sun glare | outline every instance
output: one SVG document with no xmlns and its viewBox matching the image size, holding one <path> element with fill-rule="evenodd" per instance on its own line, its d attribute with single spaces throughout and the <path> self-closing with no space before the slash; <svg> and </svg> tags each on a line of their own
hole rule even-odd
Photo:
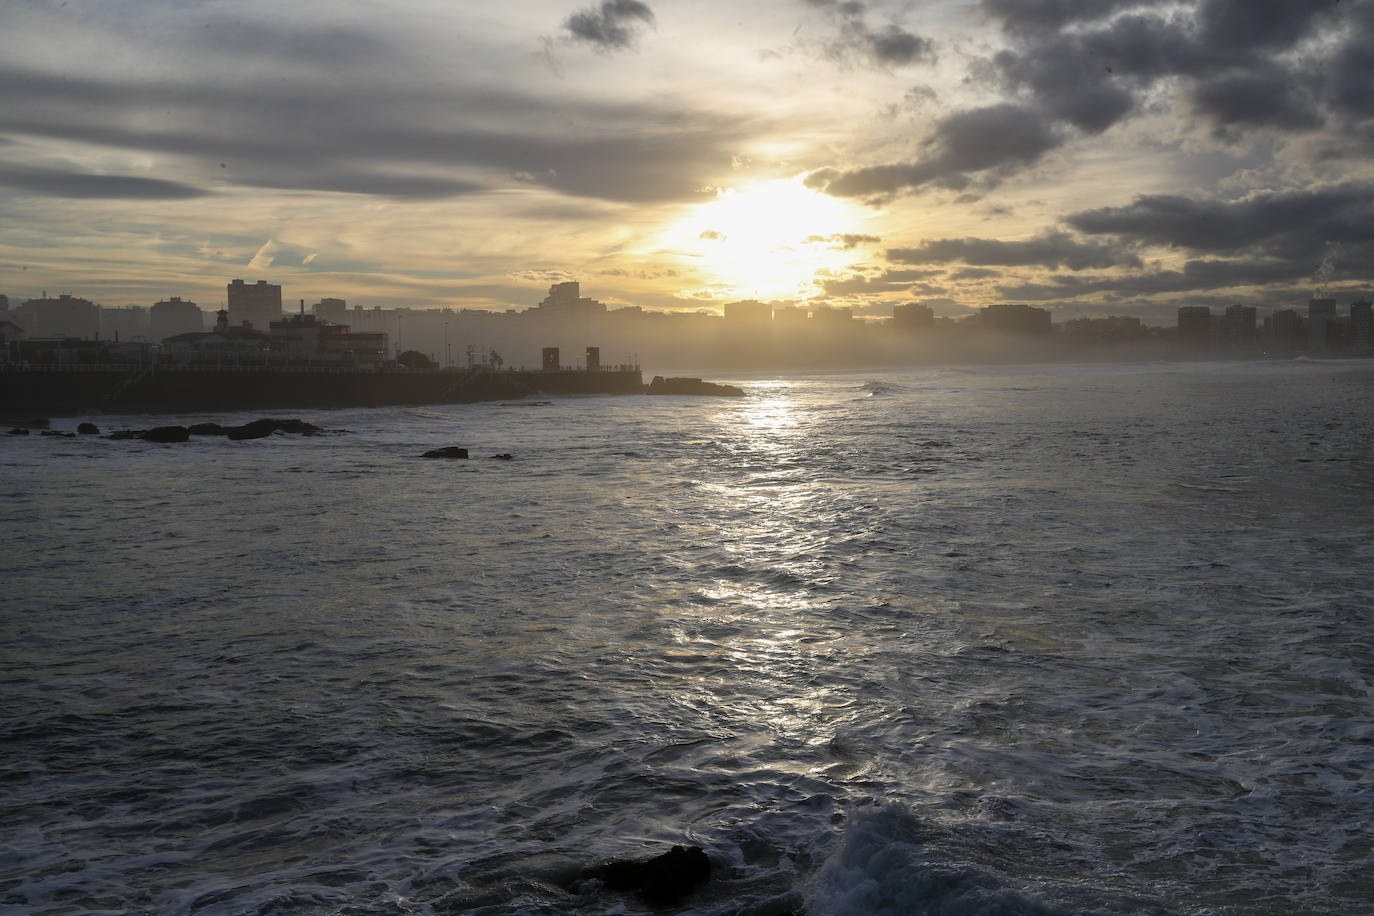
<svg viewBox="0 0 1374 916">
<path fill-rule="evenodd" d="M 714 200 L 696 206 L 668 230 L 667 245 L 699 258 L 705 273 L 729 295 L 741 298 L 790 298 L 808 293 L 817 270 L 842 266 L 854 258 L 853 236 L 862 214 L 847 201 L 807 189 L 799 180 L 778 179 L 735 188 L 719 189 Z"/>
</svg>

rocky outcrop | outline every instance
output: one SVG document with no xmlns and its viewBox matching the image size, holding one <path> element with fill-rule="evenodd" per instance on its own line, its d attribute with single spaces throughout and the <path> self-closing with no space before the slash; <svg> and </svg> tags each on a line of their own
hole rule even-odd
<svg viewBox="0 0 1374 916">
<path fill-rule="evenodd" d="M 145 430 L 121 430 L 110 434 L 106 438 L 118 440 L 135 439 L 159 442 L 185 442 L 191 435 L 202 436 L 223 436 L 232 440 L 248 440 L 268 437 L 277 432 L 310 436 L 324 433 L 323 429 L 298 419 L 274 419 L 264 418 L 238 426 L 224 426 L 214 423 L 202 423 L 189 426 L 168 426 Z"/>
<path fill-rule="evenodd" d="M 744 397 L 744 390 L 734 386 L 706 382 L 699 378 L 655 376 L 645 390 L 649 395 L 688 395 L 699 396 Z"/>
<path fill-rule="evenodd" d="M 585 877 L 598 879 L 613 890 L 638 893 L 642 898 L 652 904 L 673 904 L 695 891 L 709 880 L 711 872 L 710 859 L 700 847 L 673 846 L 669 852 L 644 861 L 624 860 L 612 861 L 590 871 Z"/>
<path fill-rule="evenodd" d="M 158 443 L 178 443 L 188 441 L 190 435 L 188 427 L 176 425 L 157 427 L 144 431 L 140 437 L 146 441 Z"/>
<path fill-rule="evenodd" d="M 89 422 L 83 422 L 78 425 L 77 430 L 78 433 L 84 435 L 98 435 L 100 431 L 98 427 L 94 424 Z"/>
<path fill-rule="evenodd" d="M 243 440 L 264 438 L 279 432 L 309 436 L 324 432 L 320 428 L 296 419 L 260 419 L 237 427 L 223 427 L 223 435 L 232 440 Z"/>
<path fill-rule="evenodd" d="M 466 459 L 469 457 L 468 450 L 462 447 L 452 446 L 430 450 L 425 452 L 420 457 L 432 459 Z"/>
</svg>

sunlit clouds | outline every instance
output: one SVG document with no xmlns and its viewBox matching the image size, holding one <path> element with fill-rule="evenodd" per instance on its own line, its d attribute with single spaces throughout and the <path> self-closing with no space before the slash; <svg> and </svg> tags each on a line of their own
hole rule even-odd
<svg viewBox="0 0 1374 916">
<path fill-rule="evenodd" d="M 339 1 L 300 9 L 258 2 L 25 2 L 8 5 L 0 46 L 0 291 L 17 299 L 60 288 L 116 306 L 181 294 L 213 307 L 230 277 L 281 282 L 289 298 L 343 297 L 360 304 L 510 309 L 539 302 L 549 274 L 581 279 L 588 293 L 613 305 L 712 309 L 742 297 L 846 308 L 874 317 L 915 299 L 953 316 L 992 302 L 1034 301 L 1060 314 L 1170 314 L 1179 304 L 1299 305 L 1317 282 L 1341 297 L 1368 294 L 1374 262 L 1374 73 L 1365 62 L 1374 43 L 1374 0 L 1283 4 L 1220 0 L 1114 3 L 947 0 L 923 4 L 814 0 L 676 5 L 637 0 L 365 4 Z"/>
</svg>

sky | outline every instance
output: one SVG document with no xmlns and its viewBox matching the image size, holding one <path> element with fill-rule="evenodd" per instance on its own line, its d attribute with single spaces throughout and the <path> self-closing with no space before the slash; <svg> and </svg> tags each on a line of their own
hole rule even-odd
<svg viewBox="0 0 1374 916">
<path fill-rule="evenodd" d="M 553 282 L 572 279 L 607 305 L 698 310 L 751 298 L 887 317 L 896 303 L 920 302 L 951 318 L 992 303 L 1021 302 L 1053 310 L 1055 319 L 1128 314 L 1169 326 L 1179 305 L 1301 307 L 1314 295 L 1361 299 L 1374 285 L 1374 0 L 733 0 L 397 0 L 391 3 L 253 0 L 5 0 L 0 19 L 0 290 L 14 300 L 63 291 L 115 307 L 179 296 L 218 308 L 230 278 L 282 283 L 285 301 L 337 296 L 357 305 L 507 309 L 534 306 Z"/>
</svg>

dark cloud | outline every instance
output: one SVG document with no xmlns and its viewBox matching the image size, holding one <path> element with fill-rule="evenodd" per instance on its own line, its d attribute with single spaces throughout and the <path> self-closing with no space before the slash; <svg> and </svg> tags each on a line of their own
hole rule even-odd
<svg viewBox="0 0 1374 916">
<path fill-rule="evenodd" d="M 615 50 L 627 48 L 633 44 L 641 27 L 654 24 L 654 15 L 650 7 L 638 0 L 604 0 L 601 5 L 576 12 L 565 20 L 564 27 L 569 33 L 573 40 L 583 42 L 605 50 Z"/>
<path fill-rule="evenodd" d="M 1183 270 L 1164 270 L 1107 276 L 1062 275 L 1051 277 L 1049 282 L 999 286 L 998 292 L 1001 297 L 1014 300 L 1049 301 L 1087 296 L 1096 296 L 1108 299 L 1134 298 L 1251 286 L 1266 286 L 1276 284 L 1302 285 L 1306 281 L 1310 283 L 1310 273 L 1290 263 L 1269 261 L 1204 259 L 1186 261 Z"/>
<path fill-rule="evenodd" d="M 825 295 L 835 297 L 862 294 L 876 294 L 897 291 L 916 293 L 933 289 L 921 281 L 936 275 L 939 271 L 929 270 L 898 269 L 885 271 L 880 274 L 872 276 L 857 273 L 844 277 L 817 278 Z"/>
<path fill-rule="evenodd" d="M 961 269 L 952 273 L 949 278 L 957 281 L 982 280 L 1001 276 L 1003 272 L 989 268 L 975 268 L 971 267 Z"/>
<path fill-rule="evenodd" d="M 326 170 L 317 172 L 305 171 L 271 176 L 262 174 L 233 179 L 233 183 L 248 186 L 289 190 L 323 191 L 403 198 L 438 199 L 476 193 L 487 189 L 479 183 L 444 178 L 415 175 L 396 175 L 378 171 Z"/>
<path fill-rule="evenodd" d="M 206 196 L 206 191 L 177 182 L 133 176 L 92 174 L 55 170 L 0 167 L 0 185 L 28 193 L 54 197 L 85 199 L 166 200 L 182 200 Z"/>
<path fill-rule="evenodd" d="M 936 124 L 917 161 L 882 164 L 845 171 L 827 167 L 812 174 L 807 184 L 832 194 L 879 199 L 928 185 L 961 190 L 976 177 L 992 177 L 1035 164 L 1045 153 L 1077 136 L 1100 134 L 1142 109 L 1147 98 L 1178 83 L 1204 124 L 1222 136 L 1233 137 L 1243 130 L 1310 131 L 1327 125 L 1332 111 L 1360 121 L 1374 114 L 1374 67 L 1369 50 L 1374 44 L 1374 1 L 1200 0 L 1191 4 L 1160 0 L 982 0 L 982 10 L 1002 25 L 1011 46 L 972 71 L 1005 95 L 1003 103 L 951 114 Z M 1302 46 L 1308 53 L 1296 63 L 1285 56 L 1328 26 L 1338 27 L 1323 45 Z M 1357 123 L 1346 132 L 1362 144 L 1374 132 Z M 847 20 L 861 22 L 862 8 Z M 812 2 L 838 11 L 836 4 Z"/>
<path fill-rule="evenodd" d="M 1147 244 L 1205 252 L 1247 252 L 1307 263 L 1320 259 L 1329 243 L 1361 244 L 1374 242 L 1374 184 L 1346 184 L 1333 187 L 1277 192 L 1261 192 L 1236 201 L 1203 200 L 1173 195 L 1143 195 L 1127 206 L 1094 209 L 1070 215 L 1065 222 L 1084 234 L 1115 236 L 1119 242 L 1132 245 Z"/>
<path fill-rule="evenodd" d="M 1094 22 L 1109 18 L 1123 9 L 1162 5 L 1167 0 L 982 0 L 981 6 L 986 13 L 1002 22 L 1009 33 L 1038 33 L 1056 31 L 1066 26 Z"/>
<path fill-rule="evenodd" d="M 864 30 L 856 36 L 856 40 L 865 50 L 871 60 L 883 66 L 904 66 L 930 59 L 934 57 L 934 45 L 930 40 L 911 33 L 894 24 L 890 24 L 877 31 Z"/>
<path fill-rule="evenodd" d="M 931 61 L 935 59 L 935 46 L 931 40 L 908 31 L 894 21 L 876 29 L 868 24 L 866 4 L 852 0 L 804 0 L 806 5 L 826 11 L 838 25 L 838 34 L 823 43 L 826 53 L 836 60 L 854 60 L 883 69 L 898 68 Z"/>
<path fill-rule="evenodd" d="M 924 144 L 925 157 L 917 162 L 869 167 L 845 172 L 827 168 L 813 173 L 805 181 L 807 186 L 836 196 L 880 197 L 928 184 L 955 189 L 966 187 L 972 174 L 1033 163 L 1059 144 L 1060 138 L 1047 118 L 1033 109 L 1007 103 L 955 113 L 938 122 L 934 133 Z"/>
<path fill-rule="evenodd" d="M 127 81 L 51 75 L 0 67 L 0 132 L 67 140 L 178 157 L 238 184 L 283 188 L 320 189 L 409 197 L 444 197 L 511 182 L 514 174 L 570 195 L 625 202 L 699 199 L 711 177 L 728 168 L 743 128 L 714 116 L 644 105 L 562 104 L 565 120 L 597 126 L 595 130 L 569 131 L 547 119 L 548 100 L 476 89 L 472 95 L 402 86 L 311 81 L 264 85 L 247 78 L 237 81 Z M 499 116 L 510 125 L 501 130 L 476 127 Z"/>
<path fill-rule="evenodd" d="M 1272 73 L 1239 72 L 1226 74 L 1197 84 L 1192 93 L 1195 108 L 1214 124 L 1219 133 L 1236 126 L 1273 126 L 1288 130 L 1316 129 L 1323 122 L 1314 99 L 1295 75 L 1277 71 Z"/>
<path fill-rule="evenodd" d="M 1008 241 L 970 237 L 963 238 L 930 240 L 915 248 L 894 248 L 887 251 L 889 261 L 907 264 L 936 264 L 960 262 L 973 266 L 1038 266 L 1054 269 L 1062 266 L 1075 271 L 1116 266 L 1139 266 L 1141 262 L 1135 254 L 1119 246 L 1079 241 L 1064 232 L 1049 232 L 1028 240 Z"/>
</svg>

